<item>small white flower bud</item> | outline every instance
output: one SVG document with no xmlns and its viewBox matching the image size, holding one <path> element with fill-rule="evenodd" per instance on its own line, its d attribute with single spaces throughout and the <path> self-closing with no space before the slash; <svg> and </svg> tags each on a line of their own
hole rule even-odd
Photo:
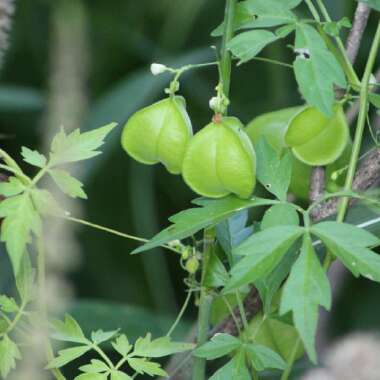
<svg viewBox="0 0 380 380">
<path fill-rule="evenodd" d="M 166 65 L 156 63 L 152 63 L 150 69 L 151 69 L 151 73 L 156 76 L 157 75 L 159 75 L 163 73 L 168 69 Z"/>
<path fill-rule="evenodd" d="M 218 107 L 220 102 L 219 103 L 219 98 L 217 97 L 212 97 L 209 102 L 209 106 L 211 109 L 215 111 Z"/>
</svg>

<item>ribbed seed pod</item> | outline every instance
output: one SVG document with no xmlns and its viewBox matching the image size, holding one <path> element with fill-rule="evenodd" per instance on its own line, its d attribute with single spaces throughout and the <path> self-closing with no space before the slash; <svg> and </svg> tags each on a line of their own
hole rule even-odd
<svg viewBox="0 0 380 380">
<path fill-rule="evenodd" d="M 191 141 L 186 152 L 183 164 L 183 177 L 186 183 L 197 193 L 203 196 L 213 198 L 218 198 L 233 193 L 243 198 L 247 198 L 252 195 L 256 182 L 256 156 L 251 142 L 244 131 L 242 123 L 236 118 L 230 117 L 226 117 L 221 119 L 220 123 L 212 122 L 195 135 Z"/>
<path fill-rule="evenodd" d="M 192 136 L 192 128 L 190 119 L 186 111 L 186 104 L 184 98 L 179 96 L 173 96 L 158 102 L 138 111 L 129 119 L 124 128 L 122 135 L 122 146 L 127 153 L 136 160 L 145 164 L 152 165 L 161 162 L 171 174 L 180 174 L 183 160 L 187 146 Z"/>
<path fill-rule="evenodd" d="M 288 129 L 294 120 L 297 121 L 297 117 L 311 107 L 300 106 L 300 107 L 287 108 L 261 115 L 252 120 L 246 127 L 246 131 L 252 142 L 255 145 L 261 137 L 265 137 L 270 145 L 277 151 L 279 155 L 283 154 L 285 150 L 290 149 L 294 153 L 293 149 L 288 147 L 285 141 Z M 308 199 L 312 166 L 302 161 L 296 155 L 293 164 L 292 177 L 289 190 L 298 197 L 304 199 Z M 344 180 L 344 176 L 342 176 L 335 181 L 331 181 L 330 177 L 333 172 L 347 165 L 350 155 L 352 145 L 349 139 L 341 156 L 332 163 L 327 166 L 327 187 L 340 186 Z M 317 118 L 313 119 L 315 123 L 319 123 L 317 130 L 322 130 L 327 125 L 325 116 L 317 114 Z M 307 128 L 307 123 L 302 123 L 300 127 Z M 341 122 L 344 128 L 345 122 Z M 313 134 L 311 134 L 311 141 L 313 138 Z M 338 114 L 341 112 L 337 108 Z"/>
<path fill-rule="evenodd" d="M 286 144 L 291 147 L 294 155 L 301 161 L 310 166 L 322 166 L 331 164 L 341 156 L 345 149 L 350 139 L 348 126 L 342 105 L 336 105 L 334 115 L 329 118 L 313 107 L 307 107 L 293 118 L 288 127 L 286 132 L 285 139 Z"/>
</svg>

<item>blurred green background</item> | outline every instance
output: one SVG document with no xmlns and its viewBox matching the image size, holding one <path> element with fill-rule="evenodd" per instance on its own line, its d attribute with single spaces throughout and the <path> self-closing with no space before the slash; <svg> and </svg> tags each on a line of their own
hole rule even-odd
<svg viewBox="0 0 380 380">
<path fill-rule="evenodd" d="M 107 141 L 103 149 L 104 154 L 80 166 L 80 178 L 84 181 L 89 200 L 81 203 L 81 213 L 85 219 L 142 237 L 150 237 L 166 225 L 169 216 L 187 207 L 195 196 L 178 176 L 171 176 L 161 166 L 147 167 L 132 161 L 121 149 L 119 139 L 122 125 L 134 111 L 162 97 L 170 76 L 152 77 L 148 66 L 154 61 L 177 67 L 189 63 L 199 63 L 215 60 L 213 46 L 220 42 L 210 37 L 210 32 L 222 21 L 224 4 L 222 0 L 32 0 L 19 0 L 17 4 L 13 27 L 10 36 L 10 45 L 0 77 L 0 122 L 1 146 L 18 159 L 21 145 L 46 151 L 47 141 L 62 125 L 89 130 L 112 121 L 120 122 L 120 126 Z M 73 286 L 77 302 L 76 315 L 89 328 L 107 328 L 124 327 L 132 338 L 149 330 L 162 333 L 176 314 L 184 298 L 183 272 L 176 255 L 158 250 L 141 256 L 129 256 L 136 243 L 86 228 L 78 228 L 75 233 L 81 247 L 81 259 L 67 275 Z M 245 122 L 264 112 L 301 103 L 291 69 L 252 61 L 233 71 L 231 112 Z M 356 327 L 367 328 L 379 326 L 378 289 L 366 280 L 350 280 L 345 283 L 349 296 L 342 296 L 334 310 L 334 334 L 342 334 Z M 207 105 L 217 83 L 217 73 L 213 67 L 185 74 L 180 91 L 186 98 L 195 130 L 199 129 L 209 121 L 211 113 Z M 288 40 L 271 46 L 263 52 L 263 56 L 291 62 L 293 54 Z M 356 2 L 345 0 L 330 0 L 326 2 L 334 19 L 352 15 Z M 8 257 L 1 246 L 0 259 L 0 291 L 7 291 L 11 285 Z M 371 32 L 363 42 L 362 55 L 358 67 L 362 67 Z"/>
</svg>

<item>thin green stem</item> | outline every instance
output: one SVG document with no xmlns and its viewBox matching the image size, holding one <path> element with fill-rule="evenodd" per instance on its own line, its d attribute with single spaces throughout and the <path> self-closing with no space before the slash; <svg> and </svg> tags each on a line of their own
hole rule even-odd
<svg viewBox="0 0 380 380">
<path fill-rule="evenodd" d="M 100 347 L 95 344 L 92 345 L 93 350 L 97 352 L 101 358 L 105 361 L 111 370 L 115 369 L 115 367 L 111 360 L 109 358 Z"/>
<path fill-rule="evenodd" d="M 11 167 L 20 172 L 22 172 L 22 170 L 15 160 L 6 152 L 4 150 L 0 149 L 0 158 L 2 158 L 7 165 Z"/>
<path fill-rule="evenodd" d="M 222 42 L 221 53 L 220 72 L 221 70 L 221 79 L 223 86 L 223 91 L 224 95 L 228 98 L 230 93 L 231 71 L 231 55 L 228 49 L 228 42 L 232 39 L 234 32 L 234 18 L 236 6 L 236 0 L 226 0 L 225 14 L 225 18 L 224 20 L 225 24 Z"/>
<path fill-rule="evenodd" d="M 239 321 L 237 319 L 233 309 L 231 305 L 226 296 L 222 295 L 222 299 L 226 306 L 229 311 L 230 314 L 236 326 L 237 330 L 239 332 L 239 336 L 241 332 L 241 329 Z"/>
<path fill-rule="evenodd" d="M 366 119 L 368 111 L 368 95 L 370 88 L 370 79 L 380 45 L 380 22 L 379 22 L 374 39 L 373 40 L 370 52 L 363 77 L 361 90 L 360 93 L 360 107 L 351 156 L 347 173 L 344 189 L 346 191 L 351 191 L 353 182 L 356 171 L 361 149 L 362 142 L 366 124 Z M 349 205 L 349 197 L 343 197 L 339 205 L 337 217 L 337 222 L 343 222 Z M 324 263 L 324 267 L 328 269 L 333 259 L 332 255 L 329 252 L 326 256 Z"/>
<path fill-rule="evenodd" d="M 243 324 L 245 330 L 247 330 L 249 327 L 245 311 L 244 305 L 239 293 L 236 290 L 235 295 L 237 300 L 237 304 L 239 309 L 239 312 L 241 316 Z"/>
<path fill-rule="evenodd" d="M 2 314 L 2 316 L 6 321 L 8 324 L 8 325 L 5 331 L 0 334 L 0 338 L 1 337 L 12 332 L 17 326 L 18 323 L 22 317 L 24 313 L 24 310 L 26 305 L 23 303 L 19 308 L 13 320 L 11 320 L 4 314 Z"/>
<path fill-rule="evenodd" d="M 296 355 L 300 347 L 301 341 L 299 337 L 295 345 L 294 346 L 289 359 L 288 361 L 288 365 L 286 369 L 283 373 L 280 380 L 288 380 L 292 371 L 295 362 L 296 356 Z"/>
<path fill-rule="evenodd" d="M 306 4 L 308 7 L 310 11 L 310 12 L 316 21 L 319 23 L 321 22 L 321 20 L 318 12 L 312 1 L 313 0 L 305 0 Z"/>
<path fill-rule="evenodd" d="M 44 176 L 49 170 L 50 169 L 49 164 L 48 165 L 41 169 L 32 180 L 31 184 L 30 182 L 30 187 L 32 187 L 36 185 Z"/>
<path fill-rule="evenodd" d="M 0 164 L 0 168 L 14 174 L 17 177 L 23 181 L 25 185 L 29 185 L 31 183 L 31 179 L 23 173 L 23 172 L 11 167 L 7 165 Z"/>
<path fill-rule="evenodd" d="M 80 224 L 90 227 L 94 229 L 100 230 L 117 236 L 136 241 L 145 243 L 150 241 L 147 239 L 128 234 L 119 231 L 100 225 L 89 222 L 85 220 L 73 217 L 66 215 L 60 215 L 60 217 L 68 221 L 74 222 Z M 161 247 L 176 253 L 181 254 L 181 251 L 172 247 L 168 245 L 161 245 Z"/>
<path fill-rule="evenodd" d="M 260 61 L 277 65 L 288 68 L 293 69 L 293 65 L 285 62 L 283 62 L 276 60 L 263 57 L 254 57 L 252 60 Z"/>
<path fill-rule="evenodd" d="M 190 302 L 193 291 L 191 290 L 189 290 L 184 303 L 175 321 L 171 327 L 166 335 L 167 336 L 171 336 L 173 332 L 174 331 L 181 320 Z"/>
<path fill-rule="evenodd" d="M 204 246 L 202 262 L 201 288 L 200 295 L 200 301 L 198 319 L 198 324 L 197 345 L 200 346 L 207 341 L 211 315 L 211 309 L 213 301 L 213 295 L 205 285 L 205 280 L 208 270 L 209 263 L 212 255 L 214 252 L 214 241 L 216 233 L 214 228 L 209 228 L 204 231 Z M 206 372 L 206 359 L 197 357 L 194 360 L 192 380 L 205 380 Z"/>
<path fill-rule="evenodd" d="M 46 293 L 46 274 L 45 251 L 43 239 L 44 238 L 40 237 L 37 240 L 37 280 L 39 292 L 39 307 L 40 317 L 42 322 L 42 326 L 45 330 L 48 324 L 48 321 L 46 299 L 45 295 Z M 46 336 L 45 341 L 45 347 L 48 363 L 54 359 L 54 352 L 52 347 L 48 336 Z M 60 369 L 55 368 L 50 370 L 56 379 L 57 380 L 67 380 L 60 370 Z"/>
</svg>

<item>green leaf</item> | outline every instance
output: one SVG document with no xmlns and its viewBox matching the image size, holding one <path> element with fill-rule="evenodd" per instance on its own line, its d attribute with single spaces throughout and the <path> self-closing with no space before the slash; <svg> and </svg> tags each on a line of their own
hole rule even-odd
<svg viewBox="0 0 380 380">
<path fill-rule="evenodd" d="M 242 343 L 239 339 L 235 337 L 228 334 L 223 333 L 219 333 L 214 335 L 211 340 L 198 348 L 194 351 L 193 355 L 197 357 L 205 358 L 208 360 L 213 360 L 224 356 L 241 347 Z"/>
<path fill-rule="evenodd" d="M 118 125 L 116 123 L 112 123 L 106 126 L 87 132 L 81 133 L 79 129 L 77 129 L 67 135 L 63 128 L 54 138 L 51 145 L 50 164 L 53 166 L 85 160 L 96 156 L 102 153 L 96 150 L 103 145 L 105 137 Z"/>
<path fill-rule="evenodd" d="M 35 285 L 34 287 L 35 272 L 31 264 L 30 258 L 27 252 L 23 257 L 19 272 L 16 277 L 16 286 L 20 297 L 23 303 L 26 304 L 34 299 L 35 295 Z"/>
<path fill-rule="evenodd" d="M 333 116 L 333 106 L 335 101 L 334 84 L 339 86 L 345 88 L 347 84 L 343 70 L 336 58 L 328 49 L 323 39 L 314 27 L 307 24 L 302 24 L 298 23 L 296 30 L 296 34 L 295 51 L 298 55 L 294 63 L 294 68 L 296 77 L 301 93 L 309 104 L 316 107 L 327 116 Z"/>
<path fill-rule="evenodd" d="M 44 168 L 47 164 L 47 160 L 45 156 L 37 151 L 38 150 L 32 150 L 26 147 L 22 147 L 21 155 L 22 155 L 24 161 L 32 165 L 40 168 Z"/>
<path fill-rule="evenodd" d="M 365 230 L 350 224 L 333 222 L 322 222 L 312 227 L 311 232 L 319 237 L 332 253 L 339 258 L 348 269 L 356 276 L 361 275 L 371 280 L 380 282 L 380 256 L 366 247 L 375 246 L 379 244 L 379 240 L 376 236 Z"/>
<path fill-rule="evenodd" d="M 244 200 L 234 196 L 229 196 L 224 198 L 213 200 L 208 199 L 196 200 L 192 202 L 203 207 L 189 209 L 181 212 L 168 219 L 174 224 L 162 231 L 146 244 L 134 250 L 132 254 L 140 253 L 177 239 L 181 240 L 192 235 L 201 230 L 211 225 L 216 224 L 234 214 L 235 212 L 254 207 L 269 205 L 274 201 L 258 198 L 253 198 L 249 200 Z"/>
<path fill-rule="evenodd" d="M 262 345 L 254 344 L 248 344 L 244 348 L 248 355 L 251 361 L 254 368 L 258 371 L 262 371 L 266 369 L 278 369 L 283 370 L 288 366 L 283 359 L 277 353 L 270 349 Z"/>
<path fill-rule="evenodd" d="M 51 193 L 47 190 L 34 188 L 36 189 L 31 190 L 31 195 L 35 206 L 37 210 L 40 214 L 53 215 L 62 215 L 64 212 L 60 207 L 58 203 Z"/>
<path fill-rule="evenodd" d="M 91 338 L 93 342 L 97 345 L 98 345 L 113 338 L 118 332 L 118 330 L 111 331 L 105 332 L 102 330 L 98 330 L 91 333 Z"/>
<path fill-rule="evenodd" d="M 223 292 L 226 294 L 243 286 L 261 279 L 270 274 L 279 263 L 288 250 L 303 233 L 303 228 L 294 226 L 277 226 L 254 234 L 240 245 L 234 251 L 234 255 L 242 255 L 246 256 L 234 266 L 231 271 L 231 279 L 227 284 Z"/>
<path fill-rule="evenodd" d="M 285 361 L 290 362 L 292 355 L 292 348 L 296 345 L 299 340 L 299 334 L 294 326 L 281 320 L 279 320 L 277 315 L 271 318 L 259 312 L 250 323 L 248 331 L 244 331 L 244 335 L 251 340 L 253 336 L 255 344 L 263 345 L 278 353 Z M 304 349 L 302 343 L 297 350 L 295 358 L 298 359 L 304 355 Z"/>
<path fill-rule="evenodd" d="M 222 367 L 216 372 L 214 374 L 209 380 L 251 380 L 250 374 L 245 362 L 245 352 L 241 349 L 227 364 Z"/>
<path fill-rule="evenodd" d="M 380 11 L 380 0 L 360 0 L 361 1 L 360 2 L 368 4 L 369 6 L 378 11 Z M 358 0 L 356 0 L 358 1 L 360 1 Z"/>
<path fill-rule="evenodd" d="M 100 374 L 88 373 L 84 373 L 86 374 L 82 374 L 74 378 L 76 379 L 73 380 L 107 380 L 108 376 L 105 374 Z"/>
<path fill-rule="evenodd" d="M 137 373 L 142 374 L 147 374 L 151 376 L 168 376 L 168 374 L 162 369 L 160 364 L 155 362 L 147 361 L 146 359 L 134 358 L 128 358 L 128 363 Z"/>
<path fill-rule="evenodd" d="M 273 227 L 286 225 L 295 226 L 299 226 L 299 217 L 297 212 L 293 206 L 289 204 L 279 204 L 273 206 L 266 211 L 262 220 L 261 225 L 261 230 L 267 229 Z"/>
<path fill-rule="evenodd" d="M 5 312 L 8 313 L 14 313 L 18 311 L 19 309 L 19 308 L 16 302 L 13 298 L 8 297 L 5 295 L 0 295 L 0 309 Z"/>
<path fill-rule="evenodd" d="M 95 373 L 100 373 L 109 371 L 109 368 L 107 364 L 100 360 L 95 359 L 91 359 L 91 364 L 89 364 L 82 366 L 79 368 L 82 372 L 94 374 Z"/>
<path fill-rule="evenodd" d="M 268 1 L 256 1 L 244 1 L 237 3 L 234 18 L 234 32 L 241 29 L 258 28 L 266 28 L 288 23 L 294 23 L 297 19 L 294 13 L 289 10 L 298 5 L 302 0 L 284 1 L 279 2 L 274 0 Z M 222 36 L 224 28 L 224 22 L 216 28 L 211 34 L 214 37 L 218 37 Z"/>
<path fill-rule="evenodd" d="M 297 17 L 295 15 L 290 9 L 294 8 L 297 5 L 295 1 L 289 2 L 291 1 L 265 0 L 246 0 L 244 3 L 247 9 L 258 18 L 253 23 L 254 27 L 270 27 L 285 24 L 295 23 L 297 21 Z"/>
<path fill-rule="evenodd" d="M 133 378 L 126 374 L 120 371 L 112 371 L 111 374 L 111 380 L 132 380 Z"/>
<path fill-rule="evenodd" d="M 240 59 L 239 64 L 241 64 L 250 60 L 256 56 L 264 47 L 278 39 L 278 36 L 271 32 L 266 30 L 253 30 L 246 32 L 242 33 L 233 38 L 228 44 L 228 48 L 232 53 L 232 54 Z"/>
<path fill-rule="evenodd" d="M 380 109 L 380 95 L 378 94 L 373 93 L 369 93 L 369 100 L 373 106 L 374 106 L 379 109 Z"/>
<path fill-rule="evenodd" d="M 87 199 L 87 195 L 85 193 L 82 188 L 83 184 L 78 180 L 72 176 L 67 171 L 59 169 L 53 169 L 48 171 L 49 173 L 58 187 L 62 190 L 61 191 L 73 198 L 78 198 Z"/>
<path fill-rule="evenodd" d="M 91 346 L 80 346 L 78 347 L 74 347 L 61 350 L 58 352 L 58 356 L 51 361 L 50 362 L 46 368 L 46 369 L 59 368 L 67 364 L 84 355 L 84 354 L 92 349 Z"/>
<path fill-rule="evenodd" d="M 171 355 L 175 353 L 178 353 L 190 350 L 194 348 L 194 344 L 176 342 L 172 342 L 170 337 L 166 336 L 151 341 L 151 335 L 149 332 L 144 338 L 140 338 L 136 341 L 133 353 L 133 355 L 138 356 L 152 358 L 157 358 Z"/>
<path fill-rule="evenodd" d="M 342 28 L 344 27 L 347 28 L 351 28 L 352 26 L 351 22 L 350 21 L 347 17 L 343 18 L 337 22 L 326 22 L 323 26 L 323 30 L 329 35 L 334 37 L 338 37 Z"/>
<path fill-rule="evenodd" d="M 116 338 L 115 342 L 112 342 L 112 345 L 115 350 L 123 357 L 127 357 L 125 356 L 129 353 L 133 346 L 130 344 L 126 336 L 126 335 L 123 334 Z"/>
<path fill-rule="evenodd" d="M 286 152 L 281 158 L 274 148 L 269 144 L 265 138 L 260 138 L 255 147 L 257 158 L 257 177 L 260 183 L 271 193 L 281 200 L 286 200 L 287 192 L 290 185 L 292 172 L 292 157 L 290 152 Z"/>
<path fill-rule="evenodd" d="M 21 360 L 21 354 L 16 344 L 6 335 L 0 341 L 0 374 L 5 380 L 12 369 L 16 368 L 16 360 Z"/>
<path fill-rule="evenodd" d="M 213 254 L 211 257 L 207 266 L 207 270 L 205 274 L 204 281 L 204 285 L 207 287 L 212 287 L 217 288 L 225 285 L 229 278 L 228 273 L 225 267 L 222 262 L 216 254 Z"/>
<path fill-rule="evenodd" d="M 252 234 L 253 230 L 252 226 L 246 227 L 248 219 L 248 210 L 243 210 L 239 212 L 224 220 L 217 225 L 216 228 L 217 239 L 223 250 L 226 254 L 228 258 L 230 265 L 233 265 L 234 261 L 232 254 L 232 249 L 238 245 Z"/>
<path fill-rule="evenodd" d="M 296 245 L 292 246 L 282 259 L 275 269 L 266 277 L 255 282 L 255 286 L 258 290 L 260 294 L 260 297 L 263 303 L 263 309 L 266 314 L 270 315 L 272 311 L 272 302 L 274 298 L 284 281 L 287 277 L 298 255 L 299 248 L 297 243 Z"/>
<path fill-rule="evenodd" d="M 250 25 L 254 20 L 253 14 L 249 11 L 244 2 L 240 2 L 236 4 L 236 5 L 234 17 L 234 31 L 245 28 L 246 25 Z M 223 35 L 224 27 L 224 23 L 220 24 L 217 28 L 212 31 L 211 36 L 214 37 L 219 37 Z"/>
<path fill-rule="evenodd" d="M 0 217 L 5 217 L 1 227 L 1 241 L 6 243 L 7 250 L 13 265 L 14 272 L 17 276 L 27 244 L 30 242 L 32 230 L 37 235 L 39 235 L 41 231 L 41 220 L 39 215 L 34 208 L 32 201 L 28 193 L 15 196 L 11 198 L 8 198 L 0 203 Z"/>
<path fill-rule="evenodd" d="M 9 197 L 20 194 L 21 193 L 25 190 L 25 185 L 16 177 L 11 177 L 7 180 L 9 181 L 0 182 L 0 195 L 2 195 L 5 197 Z"/>
<path fill-rule="evenodd" d="M 315 336 L 317 325 L 319 304 L 329 310 L 331 306 L 331 293 L 329 281 L 319 261 L 313 248 L 310 236 L 305 234 L 301 254 L 292 269 L 289 277 L 284 287 L 281 301 L 280 312 L 282 314 L 292 311 L 294 323 L 299 333 L 311 360 L 316 363 Z"/>
<path fill-rule="evenodd" d="M 86 338 L 81 328 L 74 318 L 67 314 L 66 313 L 64 321 L 56 320 L 52 320 L 51 324 L 54 330 L 54 331 L 51 335 L 52 338 L 57 340 L 78 343 L 88 344 L 90 342 Z"/>
</svg>

